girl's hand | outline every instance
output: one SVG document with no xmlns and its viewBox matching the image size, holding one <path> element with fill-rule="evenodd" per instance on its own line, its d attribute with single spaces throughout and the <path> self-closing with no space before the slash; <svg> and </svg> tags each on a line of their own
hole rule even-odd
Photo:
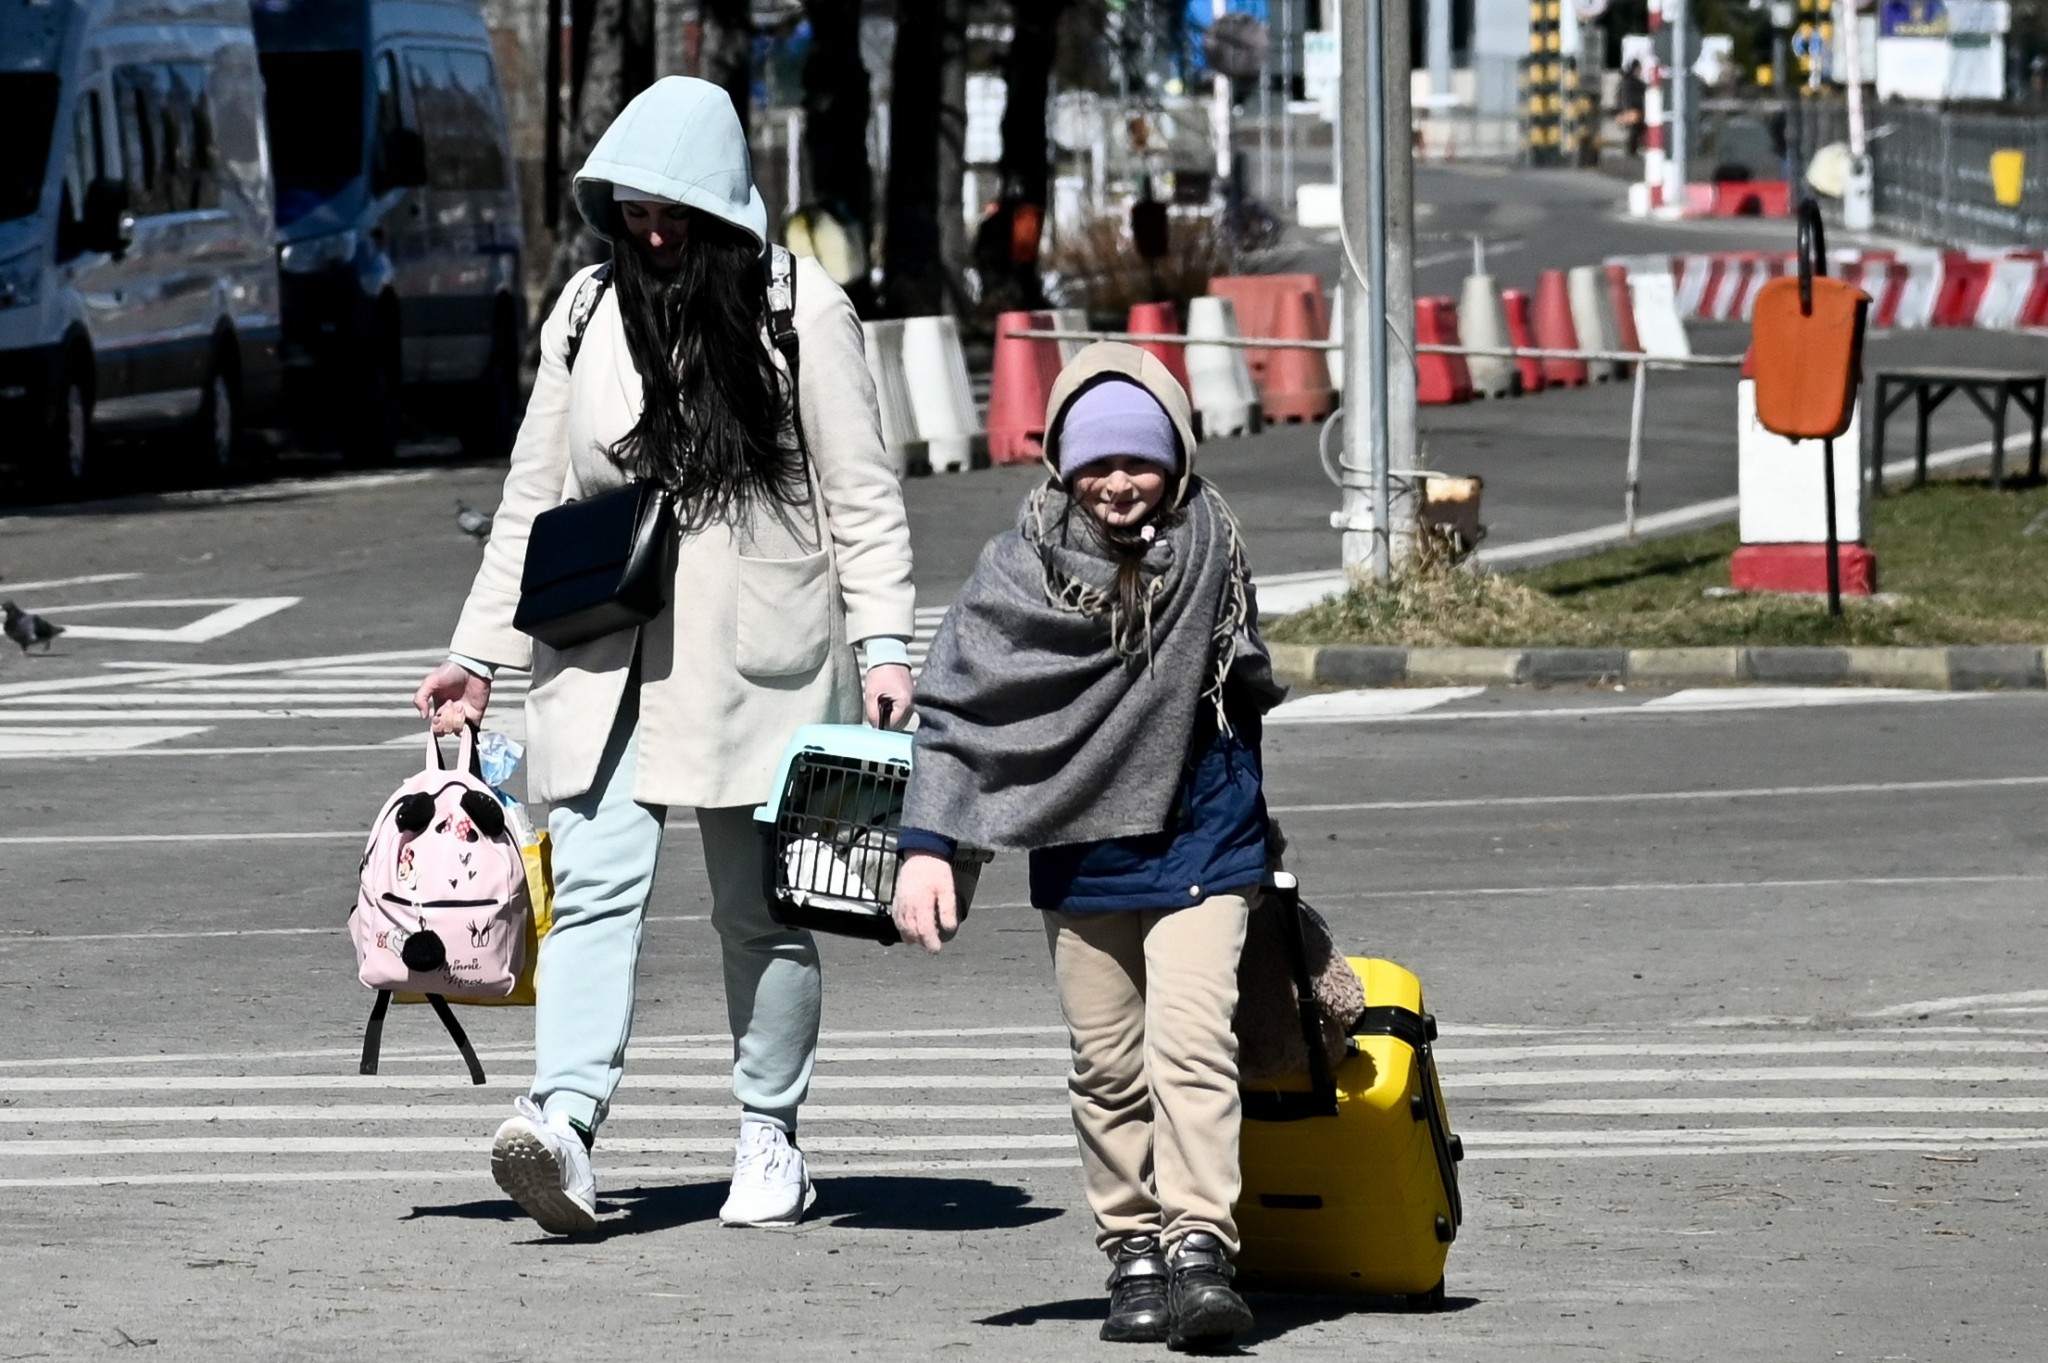
<svg viewBox="0 0 2048 1363">
<path fill-rule="evenodd" d="M 865 721 L 873 727 L 901 730 L 908 724 L 912 712 L 913 690 L 911 674 L 907 666 L 890 663 L 869 668 L 863 681 Z M 888 720 L 885 725 L 881 715 L 881 701 L 886 698 L 891 702 Z"/>
<path fill-rule="evenodd" d="M 442 664 L 425 677 L 414 697 L 414 706 L 422 718 L 431 718 L 435 734 L 456 734 L 468 723 L 481 724 L 488 705 L 492 685 L 490 679 L 478 676 L 450 660 Z"/>
<path fill-rule="evenodd" d="M 944 942 L 954 937 L 959 924 L 952 865 L 947 859 L 927 852 L 912 852 L 905 857 L 900 868 L 891 916 L 903 941 L 924 946 L 928 952 L 937 953 Z"/>
</svg>

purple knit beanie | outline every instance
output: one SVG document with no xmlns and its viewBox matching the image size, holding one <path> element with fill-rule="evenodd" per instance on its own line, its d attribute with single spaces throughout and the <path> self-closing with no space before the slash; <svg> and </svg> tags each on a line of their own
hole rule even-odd
<svg viewBox="0 0 2048 1363">
<path fill-rule="evenodd" d="M 1091 462 L 1122 455 L 1155 464 L 1171 475 L 1179 466 L 1179 439 L 1172 420 L 1155 397 L 1138 382 L 1114 378 L 1089 388 L 1068 406 L 1059 424 L 1058 467 L 1062 480 L 1071 480 L 1076 472 Z"/>
</svg>

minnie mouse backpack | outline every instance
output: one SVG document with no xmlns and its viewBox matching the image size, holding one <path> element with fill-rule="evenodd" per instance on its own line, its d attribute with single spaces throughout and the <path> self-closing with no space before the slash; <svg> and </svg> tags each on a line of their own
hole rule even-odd
<svg viewBox="0 0 2048 1363">
<path fill-rule="evenodd" d="M 376 1074 L 384 1019 L 394 991 L 424 994 L 461 1051 L 474 1085 L 485 1083 L 484 1070 L 448 1002 L 498 1000 L 512 993 L 524 963 L 530 902 L 523 860 L 497 795 L 483 779 L 476 752 L 477 728 L 468 724 L 462 734 L 458 768 L 448 771 L 431 730 L 428 739 L 429 766 L 399 787 L 378 813 L 360 868 L 359 897 L 349 920 L 362 985 L 378 992 L 365 1032 L 360 1073 Z"/>
</svg>

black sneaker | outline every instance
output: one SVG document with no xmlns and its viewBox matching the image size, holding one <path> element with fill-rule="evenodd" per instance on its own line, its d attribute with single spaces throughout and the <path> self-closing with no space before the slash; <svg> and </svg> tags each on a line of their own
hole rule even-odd
<svg viewBox="0 0 2048 1363">
<path fill-rule="evenodd" d="M 1168 1338 L 1168 1267 L 1157 1236 L 1126 1237 L 1114 1252 L 1114 1266 L 1106 1284 L 1110 1294 L 1109 1312 L 1098 1337 L 1105 1342 L 1136 1343 L 1160 1343 Z"/>
<path fill-rule="evenodd" d="M 1253 1317 L 1246 1303 L 1230 1286 L 1234 1272 L 1218 1238 L 1209 1232 L 1189 1232 L 1174 1249 L 1170 1258 L 1168 1348 L 1176 1351 L 1202 1352 L 1227 1348 L 1237 1334 L 1253 1325 Z"/>
</svg>

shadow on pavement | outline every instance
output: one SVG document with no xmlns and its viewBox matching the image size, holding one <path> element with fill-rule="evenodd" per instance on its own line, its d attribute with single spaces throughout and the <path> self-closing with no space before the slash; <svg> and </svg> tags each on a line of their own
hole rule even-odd
<svg viewBox="0 0 2048 1363">
<path fill-rule="evenodd" d="M 1362 1297 L 1318 1296 L 1247 1291 L 1245 1295 L 1255 1317 L 1254 1327 L 1237 1341 L 1240 1350 L 1276 1340 L 1302 1328 L 1361 1315 L 1407 1314 L 1402 1297 Z M 1031 1326 L 1051 1322 L 1099 1321 L 1107 1312 L 1107 1298 L 1089 1297 L 1024 1306 L 978 1319 L 974 1324 L 999 1327 Z M 1449 1297 L 1440 1311 L 1444 1313 L 1465 1311 L 1480 1304 L 1475 1297 Z"/>
<path fill-rule="evenodd" d="M 982 1180 L 911 1177 L 857 1176 L 821 1179 L 816 1202 L 804 1220 L 806 1225 L 828 1223 L 839 1228 L 948 1232 L 1018 1229 L 1062 1216 L 1061 1208 L 1031 1205 L 1031 1195 L 1023 1189 Z M 717 1181 L 675 1186 L 606 1189 L 600 1204 L 607 1213 L 590 1240 L 657 1232 L 715 1219 L 728 1187 Z M 403 1220 L 443 1219 L 520 1222 L 526 1217 L 509 1198 L 495 1197 L 469 1202 L 417 1207 Z"/>
<path fill-rule="evenodd" d="M 1031 1195 L 1024 1189 L 977 1179 L 873 1176 L 840 1176 L 821 1180 L 810 1220 L 831 1219 L 834 1225 L 848 1228 L 925 1231 L 1015 1230 L 1063 1216 L 1060 1207 L 1032 1205 Z"/>
</svg>

